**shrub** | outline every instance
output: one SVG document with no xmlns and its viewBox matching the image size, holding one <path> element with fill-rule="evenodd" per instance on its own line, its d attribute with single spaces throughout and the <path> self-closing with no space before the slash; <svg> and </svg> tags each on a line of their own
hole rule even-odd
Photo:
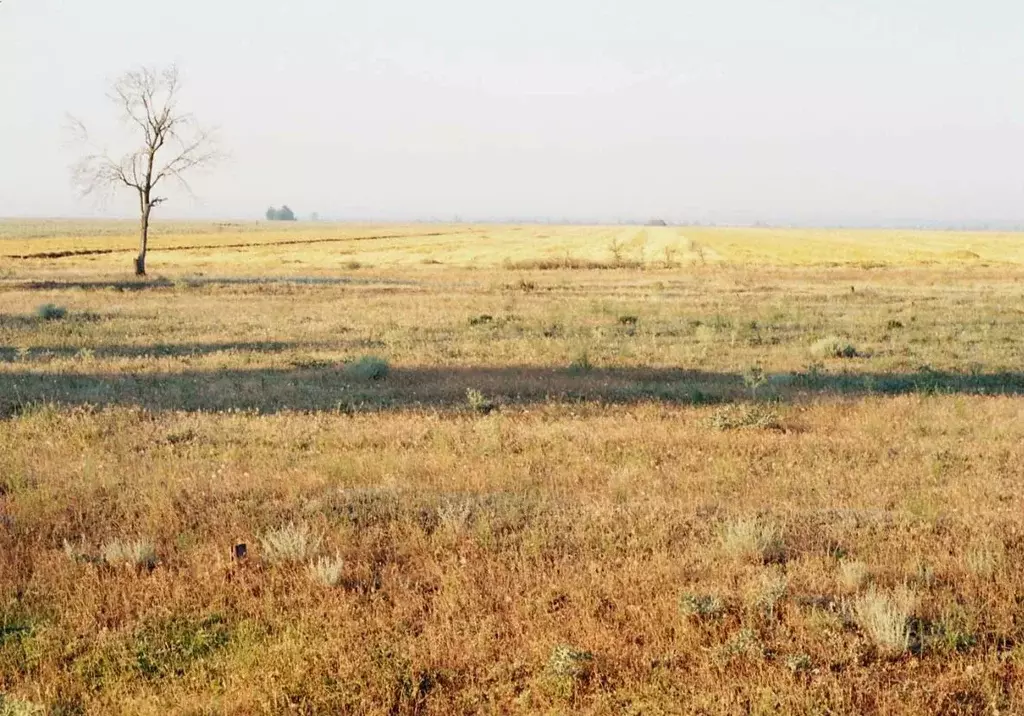
<svg viewBox="0 0 1024 716">
<path fill-rule="evenodd" d="M 594 367 L 587 353 L 585 352 L 575 358 L 569 365 L 568 369 L 571 374 L 583 374 L 591 372 Z"/>
<path fill-rule="evenodd" d="M 63 307 L 48 303 L 40 306 L 37 308 L 36 313 L 37 317 L 45 321 L 53 321 L 60 320 L 66 317 L 67 313 L 67 309 Z"/>
<path fill-rule="evenodd" d="M 46 713 L 46 709 L 42 706 L 6 694 L 0 693 L 0 716 L 41 716 Z"/>
<path fill-rule="evenodd" d="M 926 625 L 921 636 L 924 645 L 948 652 L 963 652 L 977 645 L 978 637 L 975 631 L 975 622 L 960 606 L 954 606 L 943 610 L 938 619 Z"/>
<path fill-rule="evenodd" d="M 771 407 L 759 404 L 736 406 L 723 406 L 714 412 L 709 421 L 710 426 L 717 430 L 728 430 L 748 428 L 775 430 L 782 430 L 779 413 Z"/>
<path fill-rule="evenodd" d="M 769 379 L 763 368 L 759 365 L 751 365 L 743 374 L 744 385 L 751 391 L 751 396 L 753 400 L 757 400 L 757 391 L 767 383 Z"/>
<path fill-rule="evenodd" d="M 367 381 L 380 381 L 385 379 L 389 375 L 390 367 L 387 361 L 381 358 L 374 356 L 363 356 L 346 366 L 345 370 L 346 374 L 355 379 Z"/>
<path fill-rule="evenodd" d="M 594 655 L 590 652 L 580 650 L 565 644 L 554 647 L 549 658 L 547 666 L 549 673 L 557 677 L 566 677 L 574 679 L 586 679 L 592 674 Z"/>
<path fill-rule="evenodd" d="M 100 560 L 109 566 L 126 565 L 141 569 L 153 570 L 158 560 L 153 544 L 145 540 L 128 540 L 114 539 L 106 542 L 100 549 Z"/>
<path fill-rule="evenodd" d="M 618 318 L 619 324 L 627 326 L 634 326 L 638 324 L 639 320 L 638 316 L 634 315 L 623 315 Z"/>
<path fill-rule="evenodd" d="M 883 653 L 894 655 L 902 654 L 910 648 L 910 621 L 915 605 L 915 596 L 907 589 L 899 589 L 887 595 L 872 589 L 857 599 L 853 607 L 855 621 L 865 634 L 872 639 Z"/>
<path fill-rule="evenodd" d="M 63 542 L 63 551 L 66 557 L 70 560 L 77 563 L 94 563 L 98 561 L 89 551 L 85 544 L 84 540 L 80 540 L 78 544 L 74 544 L 65 539 Z"/>
<path fill-rule="evenodd" d="M 758 518 L 731 520 L 723 524 L 720 535 L 720 543 L 724 552 L 733 558 L 751 561 L 767 562 L 780 561 L 784 555 L 780 529 L 776 525 Z"/>
<path fill-rule="evenodd" d="M 798 673 L 810 671 L 813 666 L 813 662 L 810 656 L 805 653 L 800 653 L 787 656 L 785 660 L 786 665 L 789 670 L 794 673 Z"/>
<path fill-rule="evenodd" d="M 589 681 L 593 674 L 594 657 L 592 653 L 580 650 L 568 645 L 557 645 L 551 652 L 545 672 L 546 686 L 556 698 L 572 699 L 578 686 Z"/>
<path fill-rule="evenodd" d="M 776 609 L 786 596 L 788 589 L 788 579 L 785 574 L 780 571 L 773 571 L 762 575 L 759 581 L 755 586 L 751 595 L 751 606 L 766 617 L 775 618 Z"/>
<path fill-rule="evenodd" d="M 341 580 L 343 565 L 343 561 L 340 555 L 337 554 L 332 557 L 321 557 L 309 563 L 307 569 L 310 576 L 314 581 L 329 587 L 334 587 L 340 584 Z"/>
<path fill-rule="evenodd" d="M 852 560 L 840 562 L 838 571 L 837 580 L 842 587 L 848 591 L 855 592 L 861 589 L 867 582 L 870 576 L 867 566 L 863 562 Z"/>
<path fill-rule="evenodd" d="M 716 618 L 724 612 L 725 604 L 723 600 L 714 595 L 701 595 L 689 593 L 684 593 L 679 600 L 679 610 L 685 616 L 700 619 Z"/>
<path fill-rule="evenodd" d="M 856 347 L 840 338 L 833 335 L 821 339 L 813 343 L 810 348 L 810 352 L 812 356 L 819 359 L 828 358 L 852 358 L 857 357 L 858 353 Z"/>
<path fill-rule="evenodd" d="M 481 391 L 471 388 L 466 390 L 466 399 L 468 407 L 475 412 L 483 414 L 487 414 L 494 410 L 496 406 L 493 401 L 487 398 Z"/>
<path fill-rule="evenodd" d="M 272 564 L 297 563 L 310 559 L 319 549 L 322 539 L 321 535 L 313 533 L 307 525 L 290 523 L 286 526 L 264 533 L 260 538 L 261 549 L 265 559 Z"/>
<path fill-rule="evenodd" d="M 721 647 L 721 654 L 728 659 L 739 657 L 750 659 L 762 659 L 765 655 L 765 647 L 754 630 L 748 627 L 742 628 Z"/>
<path fill-rule="evenodd" d="M 622 263 L 623 259 L 624 245 L 622 241 L 616 237 L 609 242 L 609 252 L 612 256 L 613 260 L 616 264 Z"/>
</svg>

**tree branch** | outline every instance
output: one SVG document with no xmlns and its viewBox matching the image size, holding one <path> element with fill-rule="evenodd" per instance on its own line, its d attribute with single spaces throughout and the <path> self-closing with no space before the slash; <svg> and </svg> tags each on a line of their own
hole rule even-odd
<svg viewBox="0 0 1024 716">
<path fill-rule="evenodd" d="M 104 149 L 90 142 L 84 123 L 69 116 L 72 131 L 87 151 L 72 168 L 73 182 L 82 195 L 97 194 L 122 186 L 136 190 L 149 204 L 143 210 L 166 202 L 167 196 L 155 197 L 150 193 L 162 180 L 173 179 L 190 191 L 184 174 L 212 164 L 223 156 L 218 150 L 212 133 L 199 127 L 190 114 L 179 112 L 177 106 L 180 79 L 177 69 L 173 66 L 162 71 L 144 68 L 126 73 L 113 86 L 108 96 L 117 107 L 124 124 L 137 130 L 141 135 L 140 147 L 115 159 Z"/>
</svg>

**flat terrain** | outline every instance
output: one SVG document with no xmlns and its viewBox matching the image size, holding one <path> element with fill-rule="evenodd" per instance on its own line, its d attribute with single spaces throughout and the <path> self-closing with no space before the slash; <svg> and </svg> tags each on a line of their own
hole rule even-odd
<svg viewBox="0 0 1024 716">
<path fill-rule="evenodd" d="M 609 227 L 169 223 L 155 230 L 146 282 L 130 276 L 134 226 L 129 222 L 0 221 L 0 694 L 0 714 L 517 713 L 1010 714 L 1024 709 L 1024 234 L 939 232 Z"/>
</svg>

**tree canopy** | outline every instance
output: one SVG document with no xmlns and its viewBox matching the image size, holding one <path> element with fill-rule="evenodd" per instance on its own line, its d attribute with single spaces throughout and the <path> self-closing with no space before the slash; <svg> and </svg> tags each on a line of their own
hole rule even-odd
<svg viewBox="0 0 1024 716">
<path fill-rule="evenodd" d="M 280 209 L 270 206 L 265 213 L 265 216 L 268 221 L 296 221 L 296 215 L 292 209 L 286 205 L 282 205 Z"/>
</svg>

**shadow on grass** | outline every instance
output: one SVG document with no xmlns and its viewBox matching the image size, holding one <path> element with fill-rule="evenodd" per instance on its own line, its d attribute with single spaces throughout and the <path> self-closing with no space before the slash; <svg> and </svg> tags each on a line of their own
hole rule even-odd
<svg viewBox="0 0 1024 716">
<path fill-rule="evenodd" d="M 318 344 L 277 341 L 248 341 L 246 342 L 224 342 L 183 344 L 127 345 L 106 345 L 94 348 L 74 346 L 37 346 L 25 349 L 20 349 L 8 346 L 0 346 L 0 362 L 12 362 L 20 360 L 36 361 L 57 358 L 71 358 L 86 353 L 97 359 L 124 358 L 149 358 L 202 356 L 220 353 L 248 353 L 271 354 L 300 349 L 308 350 L 325 347 Z M 331 348 L 337 348 L 343 342 L 331 343 Z"/>
<path fill-rule="evenodd" d="M 595 369 L 579 374 L 560 368 L 512 367 L 443 367 L 393 368 L 385 380 L 370 381 L 351 376 L 339 365 L 277 369 L 190 371 L 170 373 L 70 373 L 50 374 L 34 371 L 0 372 L 0 415 L 15 415 L 28 406 L 50 403 L 71 406 L 135 406 L 154 411 L 220 411 L 232 409 L 271 413 L 286 410 L 311 411 L 374 411 L 413 408 L 461 409 L 468 407 L 466 390 L 472 388 L 498 406 L 529 406 L 550 402 L 618 405 L 656 402 L 671 405 L 710 404 L 750 399 L 742 375 L 672 369 Z M 968 374 L 932 371 L 901 374 L 789 374 L 773 376 L 758 395 L 764 399 L 785 402 L 824 396 L 862 395 L 937 394 L 1024 395 L 1024 373 Z"/>
<path fill-rule="evenodd" d="M 61 317 L 49 320 L 36 314 L 0 314 L 0 329 L 23 330 L 36 330 L 51 324 L 55 325 L 70 324 L 85 324 L 94 323 L 104 320 L 105 316 L 94 312 L 77 311 Z M 5 348 L 0 347 L 0 356 Z"/>
<path fill-rule="evenodd" d="M 333 276 L 231 277 L 199 277 L 178 278 L 173 280 L 164 278 L 112 280 L 40 280 L 12 282 L 5 286 L 12 290 L 109 290 L 125 292 L 132 292 L 173 288 L 177 287 L 192 288 L 211 286 L 269 286 L 280 285 L 303 286 L 366 285 L 410 286 L 420 285 L 418 281 L 411 280 Z"/>
</svg>

